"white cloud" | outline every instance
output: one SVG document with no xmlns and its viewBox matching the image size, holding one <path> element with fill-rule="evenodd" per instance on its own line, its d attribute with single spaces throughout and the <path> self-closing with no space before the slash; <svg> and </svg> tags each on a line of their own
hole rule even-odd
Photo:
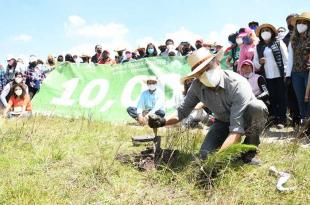
<svg viewBox="0 0 310 205">
<path fill-rule="evenodd" d="M 23 42 L 31 41 L 32 40 L 32 36 L 27 34 L 21 34 L 16 36 L 15 37 L 14 35 L 13 40 L 18 41 L 25 41 Z"/>
<path fill-rule="evenodd" d="M 208 35 L 206 39 L 208 41 L 218 42 L 225 47 L 228 46 L 228 39 L 227 39 L 230 34 L 235 32 L 238 31 L 239 27 L 237 25 L 231 24 L 225 24 L 220 31 L 211 31 Z"/>
<path fill-rule="evenodd" d="M 86 21 L 82 18 L 79 16 L 73 15 L 68 17 L 69 25 L 73 27 L 77 27 L 85 25 Z"/>
<path fill-rule="evenodd" d="M 107 39 L 107 40 L 112 39 L 120 39 L 124 37 L 127 34 L 128 30 L 126 26 L 125 25 L 112 22 L 105 24 L 97 23 L 91 24 L 87 24 L 86 20 L 79 16 L 69 16 L 68 18 L 68 22 L 65 23 L 65 31 L 68 36 L 77 36 L 90 38 Z"/>
</svg>

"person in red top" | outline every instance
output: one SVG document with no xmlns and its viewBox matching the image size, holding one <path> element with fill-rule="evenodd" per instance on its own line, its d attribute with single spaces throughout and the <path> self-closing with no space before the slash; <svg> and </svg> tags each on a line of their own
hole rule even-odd
<svg viewBox="0 0 310 205">
<path fill-rule="evenodd" d="M 26 93 L 26 91 L 23 86 L 17 84 L 12 87 L 12 93 L 14 93 L 10 98 L 8 104 L 8 105 L 4 111 L 4 116 L 9 118 L 14 117 L 26 117 L 30 116 L 32 112 L 32 108 L 29 94 Z"/>
<path fill-rule="evenodd" d="M 116 64 L 116 62 L 110 58 L 110 53 L 106 50 L 104 50 L 98 60 L 98 64 Z"/>
</svg>

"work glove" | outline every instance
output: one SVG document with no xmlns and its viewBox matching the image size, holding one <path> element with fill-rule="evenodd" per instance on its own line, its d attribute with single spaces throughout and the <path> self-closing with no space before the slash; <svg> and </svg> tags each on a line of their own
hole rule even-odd
<svg viewBox="0 0 310 205">
<path fill-rule="evenodd" d="M 155 114 L 149 114 L 148 119 L 148 125 L 152 128 L 157 128 L 165 126 L 166 122 L 165 118 L 163 118 Z"/>
</svg>

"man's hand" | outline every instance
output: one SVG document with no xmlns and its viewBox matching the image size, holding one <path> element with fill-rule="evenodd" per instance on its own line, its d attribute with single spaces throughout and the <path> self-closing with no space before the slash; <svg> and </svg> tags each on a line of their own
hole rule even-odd
<svg viewBox="0 0 310 205">
<path fill-rule="evenodd" d="M 139 115 L 138 118 L 138 122 L 142 125 L 146 125 L 147 123 L 146 118 L 141 115 Z"/>
<path fill-rule="evenodd" d="M 237 133 L 230 133 L 222 145 L 219 151 L 221 151 L 227 148 L 231 145 L 233 144 L 240 143 L 241 139 L 241 134 Z"/>
<path fill-rule="evenodd" d="M 157 115 L 153 114 L 149 114 L 148 117 L 148 125 L 152 128 L 157 128 L 165 126 L 166 122 L 165 118 L 163 118 Z"/>
</svg>

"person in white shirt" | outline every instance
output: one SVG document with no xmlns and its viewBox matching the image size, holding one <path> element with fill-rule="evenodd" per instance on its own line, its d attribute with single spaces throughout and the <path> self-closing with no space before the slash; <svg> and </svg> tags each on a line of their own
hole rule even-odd
<svg viewBox="0 0 310 205">
<path fill-rule="evenodd" d="M 269 24 L 263 24 L 257 28 L 256 33 L 260 40 L 259 44 L 256 47 L 254 53 L 254 58 L 253 62 L 256 69 L 256 71 L 263 71 L 265 78 L 267 82 L 267 87 L 269 92 L 270 106 L 270 116 L 273 120 L 272 119 L 272 123 L 276 124 L 278 128 L 283 128 L 286 124 L 287 120 L 286 116 L 287 106 L 287 101 L 285 85 L 285 72 L 287 68 L 288 55 L 287 48 L 285 44 L 282 40 L 277 40 L 277 31 L 273 25 Z"/>
</svg>

